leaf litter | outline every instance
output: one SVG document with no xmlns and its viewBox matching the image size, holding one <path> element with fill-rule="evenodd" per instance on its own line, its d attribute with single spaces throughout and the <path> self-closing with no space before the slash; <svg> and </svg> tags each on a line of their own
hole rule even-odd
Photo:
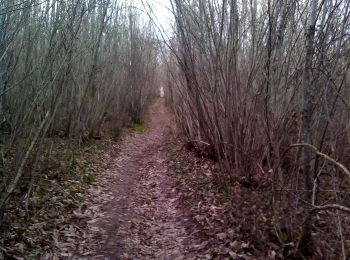
<svg viewBox="0 0 350 260">
<path fill-rule="evenodd" d="M 102 147 L 92 146 L 77 161 L 77 165 L 84 165 L 94 176 L 94 181 L 88 185 L 81 180 L 73 178 L 62 180 L 48 178 L 50 190 L 44 190 L 47 195 L 46 200 L 39 196 L 40 189 L 33 193 L 32 202 L 45 203 L 39 207 L 33 207 L 32 217 L 25 226 L 18 218 L 27 216 L 24 211 L 13 212 L 7 217 L 13 220 L 8 237 L 3 238 L 0 248 L 3 258 L 20 259 L 181 259 L 281 259 L 296 246 L 293 241 L 286 242 L 281 246 L 282 237 L 276 237 L 277 232 L 273 232 L 274 225 L 272 216 L 259 190 L 247 189 L 238 181 L 225 185 L 220 185 L 220 168 L 216 163 L 204 157 L 199 158 L 192 152 L 184 149 L 184 143 L 176 134 L 174 120 L 162 101 L 157 101 L 150 110 L 147 130 L 130 134 L 120 143 L 106 141 Z"/>
<path fill-rule="evenodd" d="M 165 108 L 164 101 L 157 101 L 152 107 L 149 114 L 149 123 L 146 131 L 132 133 L 121 143 L 118 155 L 110 161 L 108 168 L 97 175 L 96 180 L 87 193 L 80 208 L 74 212 L 78 220 L 84 220 L 85 226 L 80 224 L 78 228 L 74 226 L 68 226 L 69 242 L 76 243 L 75 251 L 64 242 L 61 246 L 66 258 L 73 259 L 192 259 L 257 259 L 254 249 L 254 245 L 242 235 L 241 224 L 234 221 L 229 204 L 219 196 L 213 181 L 215 174 L 218 170 L 215 164 L 210 161 L 198 161 L 193 155 L 176 150 L 176 145 L 181 143 L 175 135 L 174 123 L 170 112 Z M 275 253 L 271 251 L 271 258 L 275 259 Z M 265 255 L 259 259 L 267 259 Z"/>
</svg>

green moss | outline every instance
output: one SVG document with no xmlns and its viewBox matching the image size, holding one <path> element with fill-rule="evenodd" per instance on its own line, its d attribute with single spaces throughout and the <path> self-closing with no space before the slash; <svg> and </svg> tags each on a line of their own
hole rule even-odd
<svg viewBox="0 0 350 260">
<path fill-rule="evenodd" d="M 134 123 L 133 128 L 134 131 L 139 132 L 143 132 L 145 131 L 145 127 L 144 123 L 140 122 L 136 123 Z"/>
<path fill-rule="evenodd" d="M 90 184 L 89 185 L 93 183 L 95 179 L 95 175 L 93 173 L 89 172 L 88 172 L 84 174 L 83 176 L 83 180 L 86 184 Z"/>
<path fill-rule="evenodd" d="M 118 128 L 114 128 L 112 132 L 112 136 L 113 140 L 117 141 L 121 139 L 123 135 L 123 131 L 122 128 L 116 127 Z"/>
<path fill-rule="evenodd" d="M 71 189 L 72 185 L 73 184 L 68 181 L 66 181 L 63 183 L 63 187 L 66 189 Z"/>
</svg>

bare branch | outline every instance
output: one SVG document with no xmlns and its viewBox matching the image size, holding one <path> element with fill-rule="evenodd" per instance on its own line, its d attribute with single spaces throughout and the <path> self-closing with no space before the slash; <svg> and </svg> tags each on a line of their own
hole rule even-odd
<svg viewBox="0 0 350 260">
<path fill-rule="evenodd" d="M 350 171 L 342 164 L 338 162 L 329 156 L 321 152 L 314 146 L 310 144 L 304 143 L 300 143 L 298 144 L 294 144 L 289 147 L 301 147 L 301 146 L 310 148 L 311 149 L 319 156 L 331 162 L 341 169 L 350 179 Z"/>
</svg>

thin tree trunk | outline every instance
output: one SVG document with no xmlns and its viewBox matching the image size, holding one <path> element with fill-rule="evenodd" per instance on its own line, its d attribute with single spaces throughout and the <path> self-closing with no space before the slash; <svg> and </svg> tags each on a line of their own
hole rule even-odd
<svg viewBox="0 0 350 260">
<path fill-rule="evenodd" d="M 312 65 L 314 53 L 314 43 L 316 19 L 318 0 L 312 0 L 311 10 L 311 14 L 307 30 L 306 39 L 306 49 L 305 64 L 303 78 L 303 95 L 301 139 L 303 143 L 312 144 L 311 135 L 312 107 L 313 88 L 312 81 Z M 305 256 L 311 256 L 313 252 L 312 226 L 313 222 L 313 213 L 306 210 L 304 214 L 305 218 L 303 228 L 298 247 L 301 253 Z M 304 179 L 306 192 L 305 195 L 305 200 L 312 203 L 312 185 L 311 158 L 312 155 L 310 149 L 303 148 L 302 157 Z"/>
</svg>

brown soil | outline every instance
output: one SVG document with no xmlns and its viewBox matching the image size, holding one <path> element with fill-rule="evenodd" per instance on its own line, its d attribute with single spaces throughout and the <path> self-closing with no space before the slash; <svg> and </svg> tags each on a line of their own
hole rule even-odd
<svg viewBox="0 0 350 260">
<path fill-rule="evenodd" d="M 105 184 L 104 190 L 112 199 L 101 209 L 103 217 L 97 223 L 98 228 L 104 230 L 106 235 L 102 243 L 100 252 L 96 258 L 105 259 L 188 259 L 186 245 L 188 238 L 185 227 L 188 220 L 184 217 L 178 194 L 175 188 L 174 179 L 167 166 L 165 147 L 172 138 L 172 116 L 166 108 L 163 100 L 158 100 L 151 108 L 146 132 L 136 133 L 127 137 L 123 142 L 120 149 L 120 153 L 110 166 L 105 175 L 108 180 Z"/>
</svg>

